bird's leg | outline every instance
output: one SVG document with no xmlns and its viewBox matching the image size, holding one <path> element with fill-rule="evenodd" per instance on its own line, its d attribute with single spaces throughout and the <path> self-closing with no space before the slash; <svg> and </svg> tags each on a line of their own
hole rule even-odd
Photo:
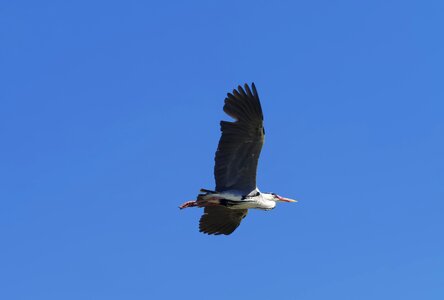
<svg viewBox="0 0 444 300">
<path fill-rule="evenodd" d="M 201 197 L 196 201 L 188 201 L 182 204 L 179 208 L 182 209 L 190 207 L 201 207 L 217 206 L 221 205 L 221 201 L 219 197 L 209 197 L 205 199 Z"/>
<path fill-rule="evenodd" d="M 218 197 L 199 197 L 197 201 L 196 200 L 196 205 L 199 207 L 203 207 L 216 206 L 220 205 L 220 198 Z"/>
<path fill-rule="evenodd" d="M 179 206 L 180 209 L 184 209 L 185 208 L 197 206 L 197 201 L 188 201 Z"/>
</svg>

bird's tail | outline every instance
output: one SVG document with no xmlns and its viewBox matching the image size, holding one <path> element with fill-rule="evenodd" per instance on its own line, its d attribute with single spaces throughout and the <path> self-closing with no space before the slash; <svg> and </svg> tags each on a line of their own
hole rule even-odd
<svg viewBox="0 0 444 300">
<path fill-rule="evenodd" d="M 197 195 L 197 200 L 193 201 L 188 201 L 182 204 L 179 208 L 182 209 L 190 207 L 198 207 L 215 206 L 219 205 L 221 203 L 220 198 L 216 196 L 211 196 L 218 193 L 218 192 L 205 189 L 200 189 L 201 194 Z"/>
<path fill-rule="evenodd" d="M 204 189 L 200 189 L 200 193 L 197 197 L 196 204 L 198 207 L 202 207 L 218 205 L 220 204 L 220 198 L 217 191 L 215 191 Z"/>
<path fill-rule="evenodd" d="M 201 193 L 214 194 L 218 192 L 206 189 L 201 188 L 200 191 Z"/>
</svg>

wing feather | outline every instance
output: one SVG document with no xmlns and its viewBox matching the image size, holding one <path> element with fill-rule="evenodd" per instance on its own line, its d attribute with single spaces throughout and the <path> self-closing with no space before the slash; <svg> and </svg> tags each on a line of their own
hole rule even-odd
<svg viewBox="0 0 444 300">
<path fill-rule="evenodd" d="M 220 125 L 222 134 L 218 146 L 215 157 L 215 166 L 214 171 L 217 191 L 236 190 L 241 192 L 247 194 L 256 188 L 256 174 L 258 161 L 264 140 L 263 115 L 261 106 L 256 88 L 253 82 L 250 88 L 246 83 L 243 89 L 240 85 L 237 90 L 227 94 L 223 110 L 230 116 L 237 120 L 235 122 L 221 121 Z"/>
<path fill-rule="evenodd" d="M 206 207 L 202 216 L 199 223 L 199 231 L 208 234 L 213 234 L 218 235 L 222 234 L 227 235 L 231 234 L 240 224 L 243 218 L 247 215 L 248 211 L 247 209 L 237 210 L 230 209 L 222 206 L 214 206 L 210 207 Z"/>
</svg>

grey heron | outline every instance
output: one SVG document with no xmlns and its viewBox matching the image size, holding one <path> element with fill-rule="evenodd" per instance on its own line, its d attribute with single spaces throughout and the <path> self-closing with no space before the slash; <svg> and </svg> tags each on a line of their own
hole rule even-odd
<svg viewBox="0 0 444 300">
<path fill-rule="evenodd" d="M 236 122 L 221 121 L 220 125 L 222 133 L 215 156 L 214 174 L 216 183 L 216 190 L 201 189 L 197 199 L 183 203 L 179 208 L 198 207 L 204 208 L 204 213 L 200 219 L 199 226 L 200 232 L 217 235 L 229 235 L 238 227 L 247 214 L 249 209 L 271 210 L 276 206 L 276 202 L 297 202 L 273 193 L 266 193 L 260 192 L 256 185 L 257 164 L 264 141 L 265 133 L 263 125 L 263 114 L 258 94 L 253 82 L 250 88 L 246 83 L 243 88 L 239 86 L 226 96 L 223 111 L 233 118 Z"/>
</svg>

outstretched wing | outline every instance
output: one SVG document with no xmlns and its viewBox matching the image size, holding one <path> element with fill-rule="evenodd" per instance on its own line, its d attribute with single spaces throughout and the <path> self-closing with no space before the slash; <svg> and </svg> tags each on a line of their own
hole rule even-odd
<svg viewBox="0 0 444 300">
<path fill-rule="evenodd" d="M 228 190 L 237 190 L 246 195 L 256 188 L 256 174 L 258 161 L 264 140 L 263 115 L 262 110 L 257 91 L 253 82 L 250 89 L 247 84 L 244 85 L 245 90 L 240 86 L 232 93 L 228 93 L 223 110 L 237 121 L 233 122 L 221 121 L 221 127 L 222 135 L 219 142 L 215 157 L 215 165 L 214 172 L 216 183 L 216 190 L 220 192 Z"/>
<path fill-rule="evenodd" d="M 222 206 L 214 206 L 210 207 L 206 207 L 202 216 L 199 223 L 199 231 L 204 233 L 218 235 L 222 234 L 227 235 L 231 234 L 240 224 L 243 218 L 247 215 L 248 211 L 247 209 L 237 209 L 233 210 Z"/>
</svg>

